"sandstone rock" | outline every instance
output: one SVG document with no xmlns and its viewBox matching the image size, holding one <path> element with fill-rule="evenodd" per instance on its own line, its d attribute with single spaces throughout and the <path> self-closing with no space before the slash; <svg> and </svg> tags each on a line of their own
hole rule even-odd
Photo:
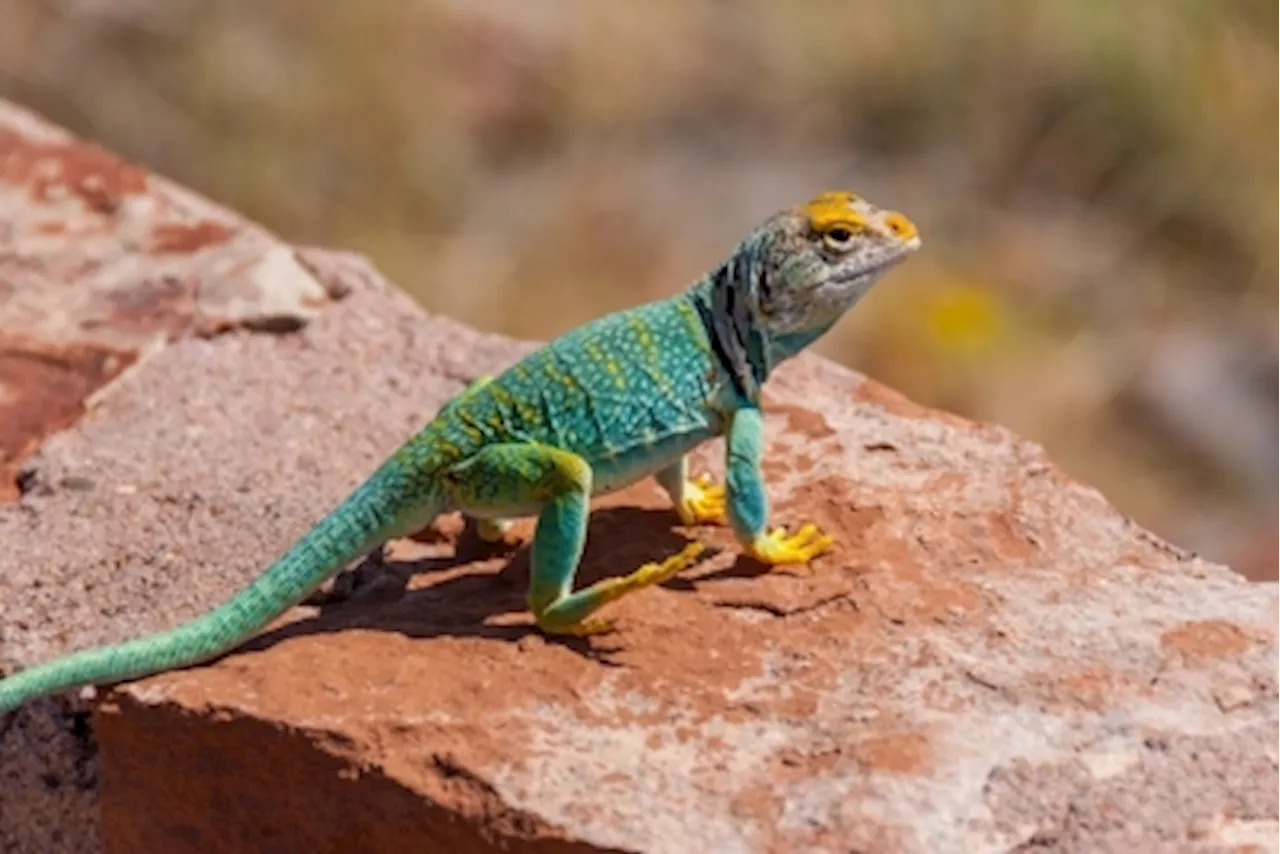
<svg viewBox="0 0 1280 854">
<path fill-rule="evenodd" d="M 239 329 L 297 329 L 343 292 L 326 266 L 358 279 L 358 264 L 339 254 L 316 259 L 275 239 L 262 228 L 0 100 L 0 544 L 0 669 L 158 627 L 179 614 L 191 615 L 244 579 L 222 545 L 226 536 L 199 492 L 242 461 L 241 489 L 261 448 L 284 448 L 274 431 L 286 420 L 280 411 L 264 412 L 240 396 L 279 397 L 279 407 L 300 418 L 297 406 L 333 413 L 335 445 L 327 448 L 326 470 L 303 479 L 314 484 L 335 476 L 334 494 L 423 417 L 412 398 L 395 401 L 405 374 L 419 373 L 437 351 L 401 352 L 422 344 L 421 335 L 399 335 L 289 363 L 294 374 L 270 370 L 273 355 L 296 348 L 302 339 L 243 336 L 264 349 L 251 356 L 231 356 L 241 344 L 201 340 Z M 0 722 L 0 850 L 7 852 L 91 852 L 97 849 L 97 750 L 84 705 L 47 700 Z M 388 293 L 380 298 L 385 322 L 407 325 L 422 321 L 407 299 Z M 209 406 L 225 409 L 224 433 L 197 441 Z M 274 533 L 260 513 L 264 498 L 245 491 L 246 506 L 264 523 L 255 537 Z M 192 561 L 179 547 L 191 536 L 207 558 Z M 269 428 L 245 444 L 255 412 Z M 398 360 L 385 372 L 360 365 L 365 360 Z M 151 456 L 152 442 L 177 454 L 169 458 Z M 133 389 L 119 408 L 111 396 L 119 389 Z M 336 405 L 326 379 L 345 388 Z M 181 566 L 205 569 L 205 577 L 187 576 Z M 273 389 L 293 386 L 300 390 L 285 398 Z M 164 350 L 172 345 L 182 353 L 170 361 Z M 416 390 L 442 382 L 432 374 Z M 218 386 L 217 400 L 201 393 Z M 291 518 L 288 505 L 276 517 Z"/>
<path fill-rule="evenodd" d="M 1147 534 L 1010 432 L 925 409 L 870 381 L 815 357 L 785 366 L 768 389 L 769 483 L 778 522 L 817 521 L 839 535 L 838 549 L 809 568 L 766 569 L 742 558 L 723 529 L 680 529 L 654 487 L 646 483 L 599 503 L 579 584 L 673 553 L 691 535 L 723 548 L 675 581 L 617 603 L 618 634 L 581 641 L 551 641 L 533 631 L 522 608 L 529 524 L 516 527 L 506 548 L 483 548 L 455 517 L 365 563 L 236 653 L 214 664 L 124 685 L 92 706 L 46 700 L 0 723 L 0 848 L 21 851 L 94 850 L 99 777 L 102 845 L 111 852 L 610 851 L 681 852 L 1275 850 L 1277 786 L 1276 594 Z M 28 462 L 34 487 L 0 512 L 3 656 L 25 663 L 189 619 L 249 580 L 470 378 L 506 365 L 529 347 L 424 315 L 355 257 L 307 251 L 297 261 L 328 294 L 347 294 L 285 335 L 265 335 L 234 323 L 216 339 L 179 335 L 89 403 L 89 414 L 46 441 Z M 719 471 L 719 444 L 700 454 L 700 465 Z"/>
<path fill-rule="evenodd" d="M 1181 552 L 1130 524 L 1093 491 L 1056 470 L 1040 450 L 1003 430 L 920 409 L 876 384 L 814 358 L 784 368 L 770 392 L 770 477 L 779 521 L 816 520 L 841 535 L 839 549 L 811 570 L 763 569 L 740 557 L 723 530 L 695 532 L 725 549 L 668 586 L 620 602 L 618 636 L 571 642 L 548 641 L 532 631 L 522 610 L 525 553 L 488 555 L 450 519 L 429 544 L 396 544 L 383 565 L 366 567 L 349 595 L 300 612 L 223 662 L 130 685 L 100 707 L 106 827 L 121 851 L 176 851 L 195 839 L 218 850 L 271 850 L 1006 851 L 1022 846 L 1098 852 L 1184 843 L 1210 847 L 1275 838 L 1275 593 Z M 656 490 L 645 483 L 600 504 L 581 578 L 584 583 L 675 551 L 684 538 Z"/>
<path fill-rule="evenodd" d="M 96 146 L 76 139 L 19 107 L 0 101 L 0 501 L 16 498 L 19 466 L 47 435 L 74 422 L 85 409 L 86 400 L 132 364 L 181 336 L 215 333 L 236 326 L 294 326 L 314 316 L 329 298 L 323 286 L 296 260 L 293 248 L 279 242 L 259 227 Z"/>
</svg>

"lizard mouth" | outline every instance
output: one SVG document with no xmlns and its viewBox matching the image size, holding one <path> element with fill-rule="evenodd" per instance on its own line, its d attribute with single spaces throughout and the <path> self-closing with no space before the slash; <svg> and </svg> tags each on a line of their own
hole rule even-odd
<svg viewBox="0 0 1280 854">
<path fill-rule="evenodd" d="M 908 240 L 894 241 L 882 246 L 868 258 L 864 258 L 859 266 L 837 271 L 831 280 L 841 285 L 858 284 L 879 276 L 891 268 L 903 262 L 920 248 L 921 242 L 919 236 L 913 236 Z"/>
<path fill-rule="evenodd" d="M 857 268 L 845 271 L 839 271 L 831 280 L 841 285 L 856 285 L 878 276 L 884 272 L 905 260 L 910 253 L 906 251 L 889 255 L 872 263 Z"/>
</svg>

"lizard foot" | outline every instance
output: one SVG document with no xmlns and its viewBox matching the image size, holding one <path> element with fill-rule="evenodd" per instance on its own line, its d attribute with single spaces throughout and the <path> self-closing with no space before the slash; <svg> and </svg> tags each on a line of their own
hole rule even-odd
<svg viewBox="0 0 1280 854">
<path fill-rule="evenodd" d="M 614 631 L 616 626 L 616 621 L 608 618 L 588 618 L 572 625 L 546 630 L 559 634 L 583 637 L 610 633 Z"/>
<path fill-rule="evenodd" d="M 614 620 L 586 616 L 606 604 L 636 590 L 665 582 L 683 570 L 693 565 L 707 548 L 701 543 L 691 542 L 679 553 L 660 562 L 649 563 L 624 576 L 605 579 L 554 604 L 541 614 L 537 620 L 539 627 L 549 634 L 564 634 L 578 636 L 595 635 L 613 631 Z M 576 613 L 576 620 L 568 615 Z"/>
<path fill-rule="evenodd" d="M 685 481 L 683 500 L 676 508 L 682 523 L 690 526 L 700 524 L 727 524 L 725 486 L 713 483 L 709 475 L 703 474 Z"/>
<path fill-rule="evenodd" d="M 765 535 L 760 536 L 746 551 L 750 556 L 766 564 L 775 565 L 805 563 L 830 549 L 834 542 L 834 538 L 822 532 L 816 525 L 808 524 L 803 526 L 794 534 L 788 534 L 784 528 L 777 528 Z"/>
</svg>

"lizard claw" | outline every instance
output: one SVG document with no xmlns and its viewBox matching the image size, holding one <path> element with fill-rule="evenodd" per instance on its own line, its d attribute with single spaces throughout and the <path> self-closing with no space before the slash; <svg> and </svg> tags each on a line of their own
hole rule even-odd
<svg viewBox="0 0 1280 854">
<path fill-rule="evenodd" d="M 780 527 L 760 537 L 746 550 L 750 556 L 764 563 L 771 565 L 806 563 L 815 557 L 829 550 L 834 543 L 834 538 L 824 533 L 815 524 L 806 524 L 793 534 L 788 534 L 785 528 Z"/>
<path fill-rule="evenodd" d="M 686 525 L 709 524 L 723 524 L 727 523 L 726 508 L 726 493 L 723 485 L 714 484 L 709 475 L 702 474 L 685 482 L 683 500 L 676 508 L 682 523 Z"/>
<path fill-rule="evenodd" d="M 561 633 L 579 637 L 585 637 L 611 633 L 615 631 L 616 621 L 608 618 L 589 618 L 562 630 Z"/>
</svg>

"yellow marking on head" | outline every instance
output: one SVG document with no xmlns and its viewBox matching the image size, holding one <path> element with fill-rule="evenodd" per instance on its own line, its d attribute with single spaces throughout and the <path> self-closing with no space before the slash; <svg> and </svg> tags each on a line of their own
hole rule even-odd
<svg viewBox="0 0 1280 854">
<path fill-rule="evenodd" d="M 884 218 L 884 224 L 898 239 L 906 241 L 918 236 L 918 230 L 915 224 L 904 215 L 895 211 L 887 214 Z"/>
<path fill-rule="evenodd" d="M 803 206 L 803 212 L 807 217 L 811 228 L 817 232 L 824 233 L 836 227 L 842 227 L 856 232 L 867 229 L 867 222 L 864 216 L 854 209 L 854 203 L 861 199 L 856 194 L 846 191 L 828 191 L 819 195 Z"/>
</svg>

